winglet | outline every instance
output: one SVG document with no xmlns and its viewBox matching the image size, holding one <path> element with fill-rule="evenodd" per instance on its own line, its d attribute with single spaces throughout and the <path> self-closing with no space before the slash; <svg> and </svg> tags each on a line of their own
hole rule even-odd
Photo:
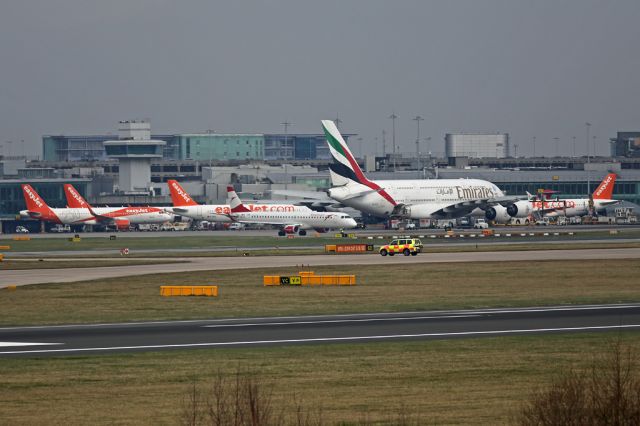
<svg viewBox="0 0 640 426">
<path fill-rule="evenodd" d="M 250 210 L 245 207 L 232 186 L 228 186 L 227 189 L 231 213 L 237 213 L 250 212 Z"/>
<path fill-rule="evenodd" d="M 617 176 L 615 173 L 609 173 L 603 180 L 593 193 L 593 199 L 609 200 L 612 199 L 613 190 Z"/>
<path fill-rule="evenodd" d="M 68 207 L 73 208 L 85 208 L 92 207 L 86 201 L 71 184 L 64 184 L 64 189 L 65 195 L 67 202 Z"/>
<path fill-rule="evenodd" d="M 176 207 L 193 206 L 198 205 L 182 187 L 176 180 L 171 179 L 167 181 L 170 192 L 173 205 Z"/>
</svg>

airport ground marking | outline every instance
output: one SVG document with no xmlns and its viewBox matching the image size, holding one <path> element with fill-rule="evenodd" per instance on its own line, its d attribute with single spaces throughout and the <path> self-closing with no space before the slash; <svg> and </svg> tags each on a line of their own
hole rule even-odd
<svg viewBox="0 0 640 426">
<path fill-rule="evenodd" d="M 460 310 L 385 312 L 377 312 L 342 314 L 287 316 L 265 317 L 233 318 L 207 319 L 179 320 L 153 321 L 113 323 L 77 324 L 43 325 L 27 326 L 0 327 L 0 332 L 6 331 L 60 329 L 118 327 L 126 327 L 150 325 L 172 325 L 206 323 L 228 323 L 234 326 L 233 322 L 244 321 L 263 321 L 301 320 L 317 318 L 321 321 L 327 321 L 322 318 L 348 318 L 371 317 L 363 319 L 378 319 L 374 316 L 413 315 L 428 314 L 436 318 L 441 318 L 446 315 L 453 316 L 476 316 L 490 314 L 519 313 L 530 313 L 564 311 L 577 311 L 601 309 L 606 310 L 640 308 L 640 303 L 626 303 L 628 304 L 580 305 L 565 305 L 513 308 L 495 308 Z M 215 324 L 209 324 L 202 327 L 215 326 Z M 285 324 L 295 324 L 292 322 L 285 322 Z"/>
<path fill-rule="evenodd" d="M 482 331 L 432 333 L 362 336 L 317 338 L 301 339 L 285 339 L 227 342 L 216 342 L 181 344 L 153 345 L 106 347 L 80 348 L 23 350 L 19 351 L 1 351 L 0 355 L 37 354 L 45 354 L 83 352 L 101 352 L 127 350 L 142 350 L 165 349 L 219 347 L 279 344 L 345 342 L 372 341 L 434 337 L 452 337 L 497 336 L 515 334 L 562 332 L 593 331 L 616 330 L 640 328 L 640 324 L 630 324 L 628 325 L 594 326 L 526 329 Z"/>
<path fill-rule="evenodd" d="M 32 346 L 36 346 L 55 345 L 60 345 L 63 343 L 47 343 L 25 342 L 14 342 L 0 341 L 0 347 L 15 347 Z"/>
<path fill-rule="evenodd" d="M 239 327 L 264 326 L 295 325 L 323 324 L 332 323 L 374 322 L 412 320 L 437 319 L 468 318 L 479 317 L 482 315 L 475 314 L 470 315 L 447 315 L 425 316 L 394 317 L 392 318 L 374 318 L 352 319 L 321 320 L 313 321 L 300 321 L 278 322 L 248 323 L 204 325 L 203 328 L 216 328 Z"/>
</svg>

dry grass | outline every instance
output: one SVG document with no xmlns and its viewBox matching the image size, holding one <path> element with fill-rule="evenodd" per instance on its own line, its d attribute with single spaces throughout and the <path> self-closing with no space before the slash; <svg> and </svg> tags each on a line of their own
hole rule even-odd
<svg viewBox="0 0 640 426">
<path fill-rule="evenodd" d="M 393 423 L 396 413 L 403 410 L 424 424 L 503 424 L 513 422 L 522 403 L 530 396 L 531 390 L 544 384 L 564 370 L 588 368 L 595 354 L 605 351 L 610 342 L 618 339 L 636 349 L 640 347 L 640 335 L 636 333 L 558 335 L 410 342 L 293 346 L 266 348 L 176 351 L 119 355 L 30 359 L 4 359 L 0 365 L 0 417 L 2 423 L 16 425 L 81 424 L 179 424 L 184 399 L 194 381 L 202 386 L 210 384 L 220 371 L 231 378 L 236 371 L 254 372 L 273 386 L 273 406 L 289 408 L 294 406 L 294 398 L 310 410 L 321 409 L 325 424 L 344 422 L 355 424 L 363 420 Z"/>
<path fill-rule="evenodd" d="M 127 277 L 77 283 L 25 286 L 13 292 L 0 291 L 0 325 L 14 325 L 203 318 L 406 311 L 434 309 L 545 305 L 557 304 L 634 302 L 640 300 L 640 289 L 637 285 L 637 278 L 640 274 L 640 263 L 636 260 L 604 260 L 600 261 L 564 261 L 449 264 L 418 264 L 398 266 L 392 265 L 313 268 L 316 273 L 356 273 L 358 285 L 351 287 L 262 287 L 262 275 L 296 273 L 290 268 L 232 271 L 200 271 L 190 273 L 187 281 L 184 273 Z M 220 298 L 165 298 L 159 296 L 159 285 L 174 285 L 187 284 L 220 285 Z"/>
</svg>

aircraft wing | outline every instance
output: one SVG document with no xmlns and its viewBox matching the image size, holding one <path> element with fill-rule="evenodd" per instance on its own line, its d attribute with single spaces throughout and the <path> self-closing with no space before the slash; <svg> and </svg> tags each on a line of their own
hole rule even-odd
<svg viewBox="0 0 640 426">
<path fill-rule="evenodd" d="M 119 218 L 115 218 L 110 216 L 98 214 L 94 211 L 92 207 L 88 207 L 88 209 L 90 213 L 94 217 L 97 222 L 105 222 L 109 224 L 115 224 Z"/>
<path fill-rule="evenodd" d="M 490 207 L 497 205 L 507 206 L 510 204 L 520 200 L 520 197 L 505 197 L 486 198 L 482 199 L 466 200 L 448 205 L 439 209 L 432 213 L 435 216 L 449 217 L 453 215 L 460 216 L 464 216 L 470 213 L 477 208 L 484 210 Z"/>
<path fill-rule="evenodd" d="M 344 208 L 345 206 L 329 197 L 325 192 L 315 191 L 282 190 L 272 190 L 271 193 L 273 194 L 296 198 L 300 198 L 300 200 L 290 200 L 292 204 L 306 206 L 311 209 L 315 210 L 330 207 L 335 209 L 340 208 Z"/>
</svg>

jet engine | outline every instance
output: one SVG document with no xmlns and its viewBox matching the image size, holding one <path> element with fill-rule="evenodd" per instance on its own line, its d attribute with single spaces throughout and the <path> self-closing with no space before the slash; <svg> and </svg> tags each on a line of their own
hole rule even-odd
<svg viewBox="0 0 640 426">
<path fill-rule="evenodd" d="M 530 202 L 525 200 L 521 200 L 511 204 L 507 206 L 506 210 L 508 215 L 511 217 L 522 218 L 529 216 L 533 210 Z"/>
<path fill-rule="evenodd" d="M 485 214 L 485 218 L 489 221 L 493 221 L 496 223 L 507 223 L 510 219 L 509 215 L 506 208 L 500 205 L 496 205 L 486 209 Z"/>
<path fill-rule="evenodd" d="M 299 226 L 295 225 L 288 225 L 283 228 L 283 229 L 286 234 L 295 234 L 297 231 L 298 233 Z"/>
</svg>

